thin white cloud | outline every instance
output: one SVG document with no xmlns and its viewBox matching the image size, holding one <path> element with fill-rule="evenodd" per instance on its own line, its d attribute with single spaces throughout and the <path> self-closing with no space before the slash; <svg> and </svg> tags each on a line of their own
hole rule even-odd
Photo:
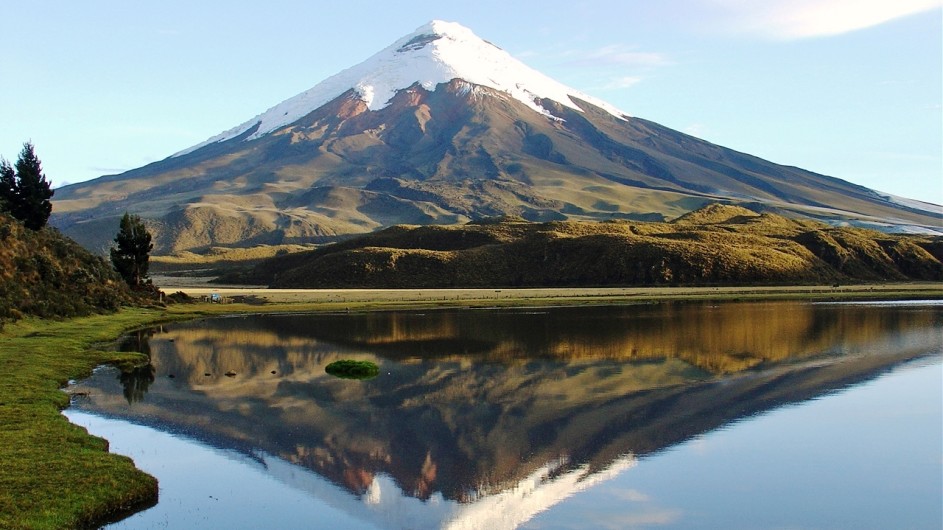
<svg viewBox="0 0 943 530">
<path fill-rule="evenodd" d="M 725 29 L 785 40 L 836 35 L 879 25 L 895 19 L 943 7 L 943 0 L 768 0 L 761 2 L 754 0 L 708 0 L 708 3 L 722 10 L 728 21 Z"/>
<path fill-rule="evenodd" d="M 570 69 L 575 68 L 584 69 L 592 74 L 598 80 L 593 84 L 594 90 L 605 91 L 624 90 L 635 86 L 645 79 L 645 75 L 655 69 L 674 64 L 670 57 L 666 53 L 642 51 L 621 44 L 611 44 L 587 51 L 582 49 L 569 49 L 555 54 L 563 60 L 562 64 Z"/>
<path fill-rule="evenodd" d="M 97 175 L 104 175 L 119 174 L 127 171 L 130 169 L 127 167 L 109 167 L 95 166 L 91 166 L 86 169 L 90 172 Z M 61 184 L 65 186 L 65 183 Z"/>
<path fill-rule="evenodd" d="M 608 45 L 589 52 L 580 52 L 578 58 L 571 61 L 575 64 L 586 66 L 598 66 L 602 65 L 630 67 L 651 66 L 660 66 L 672 63 L 666 54 L 655 52 L 645 52 L 626 48 L 620 45 Z"/>
<path fill-rule="evenodd" d="M 641 82 L 643 78 L 639 76 L 622 76 L 608 81 L 608 82 L 600 87 L 600 90 L 620 90 L 632 87 Z"/>
</svg>

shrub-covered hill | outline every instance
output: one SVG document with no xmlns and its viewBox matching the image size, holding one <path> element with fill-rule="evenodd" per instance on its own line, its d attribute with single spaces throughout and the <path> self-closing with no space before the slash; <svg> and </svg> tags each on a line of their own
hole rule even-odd
<svg viewBox="0 0 943 530">
<path fill-rule="evenodd" d="M 458 226 L 396 226 L 376 233 L 316 250 L 272 258 L 247 271 L 222 277 L 220 282 L 270 285 L 285 288 L 399 288 L 537 286 L 802 284 L 867 281 L 943 280 L 943 241 L 940 237 L 893 235 L 857 228 L 838 228 L 811 221 L 788 219 L 775 214 L 759 214 L 741 207 L 713 204 L 667 223 L 574 221 L 534 223 L 508 218 Z"/>
<path fill-rule="evenodd" d="M 67 237 L 48 227 L 37 231 L 30 230 L 6 214 L 0 214 L 0 327 L 4 321 L 15 320 L 24 316 L 61 317 L 84 315 L 117 310 L 120 305 L 131 301 L 131 296 L 126 285 L 105 260 L 92 254 Z"/>
</svg>

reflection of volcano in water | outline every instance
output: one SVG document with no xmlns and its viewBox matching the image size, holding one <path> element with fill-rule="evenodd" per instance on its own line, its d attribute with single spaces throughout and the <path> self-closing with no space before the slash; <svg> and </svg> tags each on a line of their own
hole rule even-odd
<svg viewBox="0 0 943 530">
<path fill-rule="evenodd" d="M 634 455 L 650 454 L 748 415 L 813 397 L 875 376 L 901 362 L 940 350 L 940 306 L 817 305 L 784 303 L 709 305 L 688 304 L 525 311 L 458 311 L 223 318 L 171 325 L 146 339 L 156 370 L 154 382 L 133 387 L 148 392 L 130 406 L 114 373 L 101 372 L 87 383 L 92 399 L 84 408 L 188 433 L 217 444 L 262 453 L 272 473 L 304 482 L 303 475 L 281 467 L 281 460 L 313 471 L 379 507 L 395 498 L 413 499 L 430 512 L 462 504 L 463 513 L 496 516 L 496 511 L 520 520 L 632 463 Z M 328 362 L 350 357 L 378 362 L 382 375 L 370 381 L 337 380 L 323 372 Z M 402 492 L 389 493 L 392 483 Z"/>
</svg>

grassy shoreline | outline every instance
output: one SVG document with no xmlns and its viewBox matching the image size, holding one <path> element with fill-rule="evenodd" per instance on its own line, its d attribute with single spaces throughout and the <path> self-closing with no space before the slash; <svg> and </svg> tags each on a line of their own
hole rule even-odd
<svg viewBox="0 0 943 530">
<path fill-rule="evenodd" d="M 257 289 L 180 288 L 195 297 L 217 292 L 229 300 L 243 298 L 244 303 L 202 303 L 175 305 L 165 309 L 123 309 L 119 313 L 57 321 L 27 320 L 7 325 L 0 336 L 0 438 L 0 528 L 71 528 L 93 525 L 157 501 L 157 480 L 137 469 L 129 458 L 108 453 L 108 441 L 89 435 L 84 429 L 72 424 L 59 412 L 69 404 L 69 395 L 61 390 L 68 380 L 84 377 L 100 364 L 141 361 L 139 355 L 105 350 L 104 345 L 133 329 L 168 321 L 223 314 L 330 311 L 358 311 L 460 307 L 508 307 L 570 305 L 608 305 L 662 301 L 731 301 L 764 299 L 823 300 L 860 300 L 943 299 L 943 283 L 836 286 L 742 287 L 587 289 L 497 289 L 284 291 Z"/>
<path fill-rule="evenodd" d="M 72 424 L 59 412 L 69 404 L 69 396 L 61 390 L 68 380 L 87 376 L 94 367 L 106 363 L 132 363 L 141 361 L 141 354 L 104 351 L 101 346 L 132 329 L 165 318 L 163 310 L 124 309 L 120 313 L 55 321 L 30 319 L 6 326 L 0 335 L 0 425 L 0 528 L 67 528 L 88 527 L 157 500 L 157 480 L 136 468 L 130 458 L 108 453 L 108 441 L 90 435 L 82 428 Z"/>
</svg>

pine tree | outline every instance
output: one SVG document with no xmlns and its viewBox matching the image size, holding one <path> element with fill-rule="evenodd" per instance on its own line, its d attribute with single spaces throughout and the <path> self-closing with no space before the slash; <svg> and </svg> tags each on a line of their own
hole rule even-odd
<svg viewBox="0 0 943 530">
<path fill-rule="evenodd" d="M 16 163 L 16 178 L 15 201 L 12 210 L 14 217 L 23 221 L 26 227 L 33 230 L 40 230 L 47 222 L 52 210 L 51 199 L 54 193 L 42 172 L 41 162 L 35 154 L 32 142 L 25 143 Z"/>
<path fill-rule="evenodd" d="M 119 230 L 114 240 L 116 247 L 111 248 L 110 253 L 111 260 L 115 269 L 132 288 L 140 287 L 146 283 L 149 264 L 149 254 L 152 249 L 151 236 L 140 217 L 126 212 L 120 222 Z"/>
<path fill-rule="evenodd" d="M 15 170 L 5 158 L 0 158 L 0 212 L 12 213 L 17 201 L 17 187 Z"/>
</svg>

